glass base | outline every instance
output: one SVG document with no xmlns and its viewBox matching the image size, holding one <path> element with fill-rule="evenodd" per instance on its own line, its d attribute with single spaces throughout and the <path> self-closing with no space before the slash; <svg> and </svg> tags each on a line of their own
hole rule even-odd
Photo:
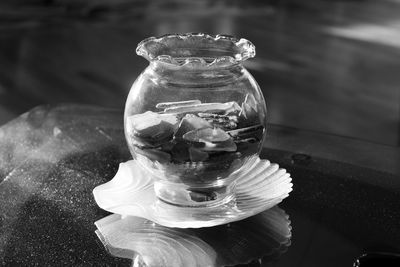
<svg viewBox="0 0 400 267">
<path fill-rule="evenodd" d="M 234 198 L 235 188 L 236 183 L 232 182 L 228 184 L 224 184 L 220 185 L 204 187 L 194 187 L 183 184 L 173 184 L 167 183 L 163 181 L 156 181 L 154 184 L 154 188 L 157 198 L 164 202 L 168 204 L 177 206 L 182 207 L 209 207 L 221 205 L 225 204 L 229 202 Z"/>
</svg>

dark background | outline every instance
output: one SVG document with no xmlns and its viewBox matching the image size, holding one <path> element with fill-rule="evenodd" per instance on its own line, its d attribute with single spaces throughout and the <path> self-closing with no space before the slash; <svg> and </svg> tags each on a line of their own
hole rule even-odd
<svg viewBox="0 0 400 267">
<path fill-rule="evenodd" d="M 147 37 L 171 33 L 195 32 L 224 33 L 251 40 L 257 48 L 257 56 L 245 63 L 260 85 L 267 101 L 269 123 L 311 131 L 355 138 L 374 143 L 398 147 L 400 139 L 400 0 L 344 0 L 340 1 L 326 0 L 223 1 L 201 0 L 191 1 L 177 0 L 173 1 L 157 0 L 148 1 L 108 0 L 2 0 L 0 4 L 0 126 L 36 105 L 67 102 L 92 104 L 123 109 L 130 86 L 137 76 L 147 65 L 146 60 L 135 55 L 135 49 L 138 42 Z"/>
</svg>

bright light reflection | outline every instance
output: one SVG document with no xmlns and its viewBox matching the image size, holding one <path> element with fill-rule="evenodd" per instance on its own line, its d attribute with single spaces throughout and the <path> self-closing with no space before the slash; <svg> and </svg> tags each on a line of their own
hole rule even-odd
<svg viewBox="0 0 400 267">
<path fill-rule="evenodd" d="M 336 36 L 352 39 L 375 43 L 390 46 L 397 48 L 400 48 L 400 21 L 396 21 L 395 23 L 391 23 L 387 25 L 365 24 L 357 25 L 344 28 L 336 27 L 332 27 L 328 29 L 328 32 Z"/>
</svg>

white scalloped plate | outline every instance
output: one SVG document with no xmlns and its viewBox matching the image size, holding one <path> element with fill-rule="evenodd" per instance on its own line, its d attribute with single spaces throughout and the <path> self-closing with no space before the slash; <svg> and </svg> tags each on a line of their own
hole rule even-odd
<svg viewBox="0 0 400 267">
<path fill-rule="evenodd" d="M 134 159 L 120 164 L 118 172 L 112 180 L 104 184 L 97 186 L 93 191 L 95 199 L 100 208 L 116 214 L 135 216 L 141 217 L 167 227 L 190 228 L 210 227 L 244 219 L 259 213 L 272 207 L 279 203 L 288 196 L 292 189 L 292 185 L 290 175 L 285 169 L 280 169 L 277 164 L 272 164 L 267 160 L 262 160 L 258 158 L 237 181 L 235 198 L 228 203 L 219 206 L 190 208 L 171 205 L 161 201 L 156 196 L 153 187 L 153 181 L 150 175 Z"/>
</svg>

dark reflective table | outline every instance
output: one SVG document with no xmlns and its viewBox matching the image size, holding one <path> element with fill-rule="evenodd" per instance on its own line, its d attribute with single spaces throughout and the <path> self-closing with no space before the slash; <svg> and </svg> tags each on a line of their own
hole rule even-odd
<svg viewBox="0 0 400 267">
<path fill-rule="evenodd" d="M 398 148 L 334 136 L 324 135 L 271 125 L 268 138 L 261 156 L 278 163 L 293 175 L 294 191 L 279 206 L 246 220 L 221 227 L 217 232 L 214 228 L 178 233 L 185 236 L 192 235 L 201 239 L 214 249 L 216 261 L 232 265 L 233 254 L 243 256 L 237 263 L 245 262 L 250 266 L 351 266 L 361 254 L 375 252 L 400 253 L 399 206 L 400 194 L 399 159 L 400 153 Z M 128 266 L 132 264 L 132 259 L 113 257 L 106 250 L 97 236 L 95 222 L 111 214 L 99 209 L 93 199 L 92 191 L 94 187 L 111 179 L 117 170 L 119 163 L 130 158 L 123 134 L 122 111 L 91 106 L 66 104 L 55 106 L 40 106 L 3 125 L 0 130 L 0 264 L 7 266 L 58 266 L 62 265 L 97 266 Z M 274 245 L 264 238 L 257 238 L 253 231 L 263 228 L 271 240 L 282 240 L 283 247 Z M 283 233 L 284 239 L 276 239 L 276 229 L 287 229 Z M 154 225 L 142 222 L 142 226 L 151 227 L 161 231 L 169 231 Z M 270 217 L 274 211 L 282 215 Z M 269 220 L 272 226 L 263 224 Z M 251 245 L 258 248 L 250 250 Z"/>
</svg>

